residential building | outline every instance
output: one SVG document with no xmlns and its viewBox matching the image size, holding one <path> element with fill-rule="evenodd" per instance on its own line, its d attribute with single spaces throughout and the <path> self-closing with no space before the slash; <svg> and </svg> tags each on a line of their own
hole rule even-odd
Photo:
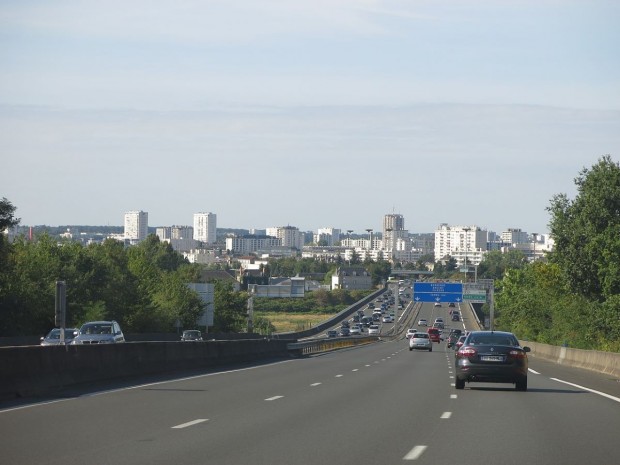
<svg viewBox="0 0 620 465">
<path fill-rule="evenodd" d="M 383 219 L 383 243 L 382 247 L 386 250 L 389 251 L 396 248 L 396 242 L 399 237 L 403 239 L 408 237 L 408 232 L 404 228 L 405 223 L 403 214 L 386 214 Z"/>
<path fill-rule="evenodd" d="M 291 226 L 284 226 L 282 227 L 275 227 L 267 228 L 267 236 L 271 236 L 280 239 L 282 246 L 292 248 L 301 251 L 303 248 L 305 240 L 305 234 L 301 232 L 298 228 Z"/>
<path fill-rule="evenodd" d="M 333 246 L 337 245 L 340 240 L 341 230 L 333 228 L 319 228 L 317 232 L 313 238 L 313 242 L 317 244 L 322 244 L 326 246 Z"/>
<path fill-rule="evenodd" d="M 372 289 L 372 279 L 370 273 L 362 267 L 356 267 L 353 266 L 349 267 L 339 267 L 336 272 L 332 276 L 332 290 L 335 289 L 358 290 Z"/>
<path fill-rule="evenodd" d="M 269 236 L 262 236 L 248 235 L 240 236 L 232 235 L 226 238 L 226 249 L 232 253 L 237 254 L 245 255 L 278 248 L 282 247 L 281 239 Z"/>
<path fill-rule="evenodd" d="M 217 226 L 216 228 L 217 218 L 216 214 L 208 212 L 209 213 L 202 212 L 200 213 L 195 213 L 193 217 L 193 239 L 206 244 L 212 244 L 216 242 Z"/>
<path fill-rule="evenodd" d="M 228 256 L 219 254 L 218 251 L 201 248 L 197 249 L 193 249 L 188 251 L 183 251 L 182 253 L 185 259 L 187 259 L 190 263 L 194 263 L 207 265 L 224 263 L 228 265 L 230 261 Z"/>
<path fill-rule="evenodd" d="M 197 241 L 193 239 L 193 228 L 189 226 L 173 226 L 169 227 L 160 227 L 156 228 L 156 234 L 162 242 L 166 242 L 170 243 L 173 249 L 180 252 L 187 252 L 195 249 L 197 245 Z"/>
<path fill-rule="evenodd" d="M 502 243 L 507 244 L 522 244 L 529 243 L 530 241 L 528 233 L 516 228 L 508 228 L 507 230 L 502 232 L 500 236 Z"/>
<path fill-rule="evenodd" d="M 442 223 L 435 232 L 435 260 L 438 261 L 448 256 L 455 258 L 459 266 L 470 265 L 479 265 L 482 260 L 483 256 L 487 251 L 487 246 L 488 232 L 476 226 L 452 226 Z"/>
<path fill-rule="evenodd" d="M 131 244 L 138 243 L 146 239 L 148 235 L 148 212 L 140 211 L 129 211 L 124 213 L 124 239 L 128 241 Z"/>
</svg>

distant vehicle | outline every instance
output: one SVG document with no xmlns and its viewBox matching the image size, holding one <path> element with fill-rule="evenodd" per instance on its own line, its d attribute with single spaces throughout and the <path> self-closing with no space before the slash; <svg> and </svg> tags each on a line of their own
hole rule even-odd
<svg viewBox="0 0 620 465">
<path fill-rule="evenodd" d="M 414 334 L 417 332 L 418 332 L 418 330 L 414 328 L 410 328 L 407 330 L 406 337 L 408 339 Z"/>
<path fill-rule="evenodd" d="M 338 337 L 338 331 L 334 330 L 328 330 L 326 334 L 328 338 L 333 338 Z"/>
<path fill-rule="evenodd" d="M 439 328 L 437 329 L 443 330 L 444 328 L 444 323 L 440 322 L 435 322 L 433 325 L 434 328 Z"/>
<path fill-rule="evenodd" d="M 435 317 L 434 323 L 444 323 L 444 322 L 443 318 L 439 317 L 437 317 L 436 319 Z"/>
<path fill-rule="evenodd" d="M 349 327 L 344 327 L 343 325 L 340 330 L 340 336 L 341 336 L 345 337 L 350 335 L 350 331 Z"/>
<path fill-rule="evenodd" d="M 184 330 L 181 337 L 181 341 L 201 341 L 203 340 L 202 336 L 201 331 L 197 330 Z"/>
<path fill-rule="evenodd" d="M 459 312 L 453 312 L 451 316 L 451 320 L 454 321 L 460 321 L 460 316 Z"/>
<path fill-rule="evenodd" d="M 454 302 L 450 302 L 448 305 L 448 307 L 455 307 L 455 303 Z"/>
<path fill-rule="evenodd" d="M 462 347 L 463 344 L 466 338 L 466 336 L 465 335 L 461 335 L 453 346 L 455 351 L 458 351 L 460 347 Z M 456 357 L 456 354 L 455 355 Z"/>
<path fill-rule="evenodd" d="M 428 335 L 432 342 L 436 342 L 439 343 L 441 342 L 441 338 L 439 329 L 435 328 L 428 328 L 427 331 Z"/>
<path fill-rule="evenodd" d="M 120 343 L 124 343 L 125 339 L 122 331 L 119 325 L 116 321 L 95 321 L 83 324 L 77 333 L 76 337 L 72 340 L 71 345 L 101 344 Z"/>
<path fill-rule="evenodd" d="M 454 347 L 460 336 L 459 334 L 454 333 L 450 333 L 447 340 L 447 347 L 450 348 Z"/>
<path fill-rule="evenodd" d="M 428 321 L 425 319 L 420 319 L 418 322 L 418 326 L 426 326 L 428 325 Z"/>
<path fill-rule="evenodd" d="M 381 314 L 380 312 L 378 313 L 374 313 L 372 316 L 372 321 L 375 322 L 379 322 L 381 318 Z"/>
<path fill-rule="evenodd" d="M 435 302 L 434 307 L 440 307 L 442 306 L 441 303 L 437 302 Z"/>
<path fill-rule="evenodd" d="M 361 321 L 361 322 L 364 327 L 368 327 L 372 324 L 373 320 L 374 319 L 370 316 L 364 316 Z"/>
<path fill-rule="evenodd" d="M 45 336 L 41 337 L 40 345 L 43 346 L 60 345 L 60 328 L 54 328 Z M 65 332 L 64 337 L 65 344 L 70 344 L 75 335 L 78 330 L 75 328 L 65 328 Z"/>
<path fill-rule="evenodd" d="M 409 350 L 418 349 L 432 351 L 432 342 L 430 338 L 428 333 L 420 332 L 413 334 L 409 341 Z"/>
<path fill-rule="evenodd" d="M 515 335 L 509 332 L 497 331 L 472 331 L 466 338 L 462 346 L 456 353 L 456 367 L 455 385 L 456 389 L 463 389 L 466 382 L 514 383 L 516 391 L 527 391 L 528 358 L 526 353 L 530 352 L 530 347 L 521 347 Z"/>
<path fill-rule="evenodd" d="M 394 318 L 389 315 L 385 315 L 384 317 L 383 315 L 382 322 L 385 323 L 393 323 L 394 319 Z"/>
<path fill-rule="evenodd" d="M 378 325 L 370 325 L 369 328 L 368 334 L 371 335 L 379 335 L 380 331 L 380 329 Z"/>
<path fill-rule="evenodd" d="M 360 326 L 356 325 L 352 325 L 350 329 L 350 335 L 360 335 L 362 331 Z"/>
</svg>

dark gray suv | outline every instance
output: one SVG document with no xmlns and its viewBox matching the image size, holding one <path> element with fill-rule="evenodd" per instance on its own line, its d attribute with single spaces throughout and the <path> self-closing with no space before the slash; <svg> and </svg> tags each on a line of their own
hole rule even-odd
<svg viewBox="0 0 620 465">
<path fill-rule="evenodd" d="M 71 343 L 73 345 L 100 344 L 121 343 L 126 342 L 122 331 L 118 323 L 112 320 L 113 321 L 99 321 L 89 322 L 82 325 L 76 336 Z"/>
</svg>

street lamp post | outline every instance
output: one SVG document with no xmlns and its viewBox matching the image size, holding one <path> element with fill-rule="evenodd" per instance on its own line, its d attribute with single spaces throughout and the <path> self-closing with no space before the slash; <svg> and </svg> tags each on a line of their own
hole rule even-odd
<svg viewBox="0 0 620 465">
<path fill-rule="evenodd" d="M 465 257 L 464 261 L 465 277 L 465 282 L 467 282 L 468 277 L 468 273 L 467 254 L 469 245 L 468 240 L 468 232 L 472 229 L 467 227 L 462 229 L 465 233 Z"/>
<path fill-rule="evenodd" d="M 372 250 L 373 247 L 372 242 L 372 235 L 373 229 L 371 228 L 369 228 L 365 230 L 368 232 L 369 236 L 369 245 L 368 250 Z"/>
<path fill-rule="evenodd" d="M 536 260 L 536 245 L 538 234 L 539 233 L 534 232 L 532 234 L 531 232 L 533 239 L 533 247 L 532 262 Z"/>
<path fill-rule="evenodd" d="M 354 231 L 352 230 L 347 230 L 348 247 L 351 248 L 351 233 Z M 345 252 L 345 258 L 346 256 L 346 250 Z M 349 260 L 349 266 L 350 264 L 350 258 Z"/>
<path fill-rule="evenodd" d="M 394 255 L 393 251 L 394 245 L 393 237 L 391 233 L 394 230 L 391 228 L 386 228 L 385 230 L 386 234 L 386 238 L 384 238 L 384 244 L 387 249 L 387 237 L 389 234 L 390 238 L 390 248 L 389 246 L 390 262 L 391 262 L 393 266 L 395 266 L 395 262 Z"/>
</svg>

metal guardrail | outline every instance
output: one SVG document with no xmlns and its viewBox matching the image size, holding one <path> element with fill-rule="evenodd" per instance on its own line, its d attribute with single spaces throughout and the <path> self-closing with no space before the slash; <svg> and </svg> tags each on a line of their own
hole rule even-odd
<svg viewBox="0 0 620 465">
<path fill-rule="evenodd" d="M 380 339 L 380 336 L 367 336 L 363 337 L 342 337 L 308 341 L 302 342 L 289 343 L 287 346 L 289 352 L 296 355 L 308 355 L 331 351 L 343 348 L 373 343 Z"/>
</svg>

